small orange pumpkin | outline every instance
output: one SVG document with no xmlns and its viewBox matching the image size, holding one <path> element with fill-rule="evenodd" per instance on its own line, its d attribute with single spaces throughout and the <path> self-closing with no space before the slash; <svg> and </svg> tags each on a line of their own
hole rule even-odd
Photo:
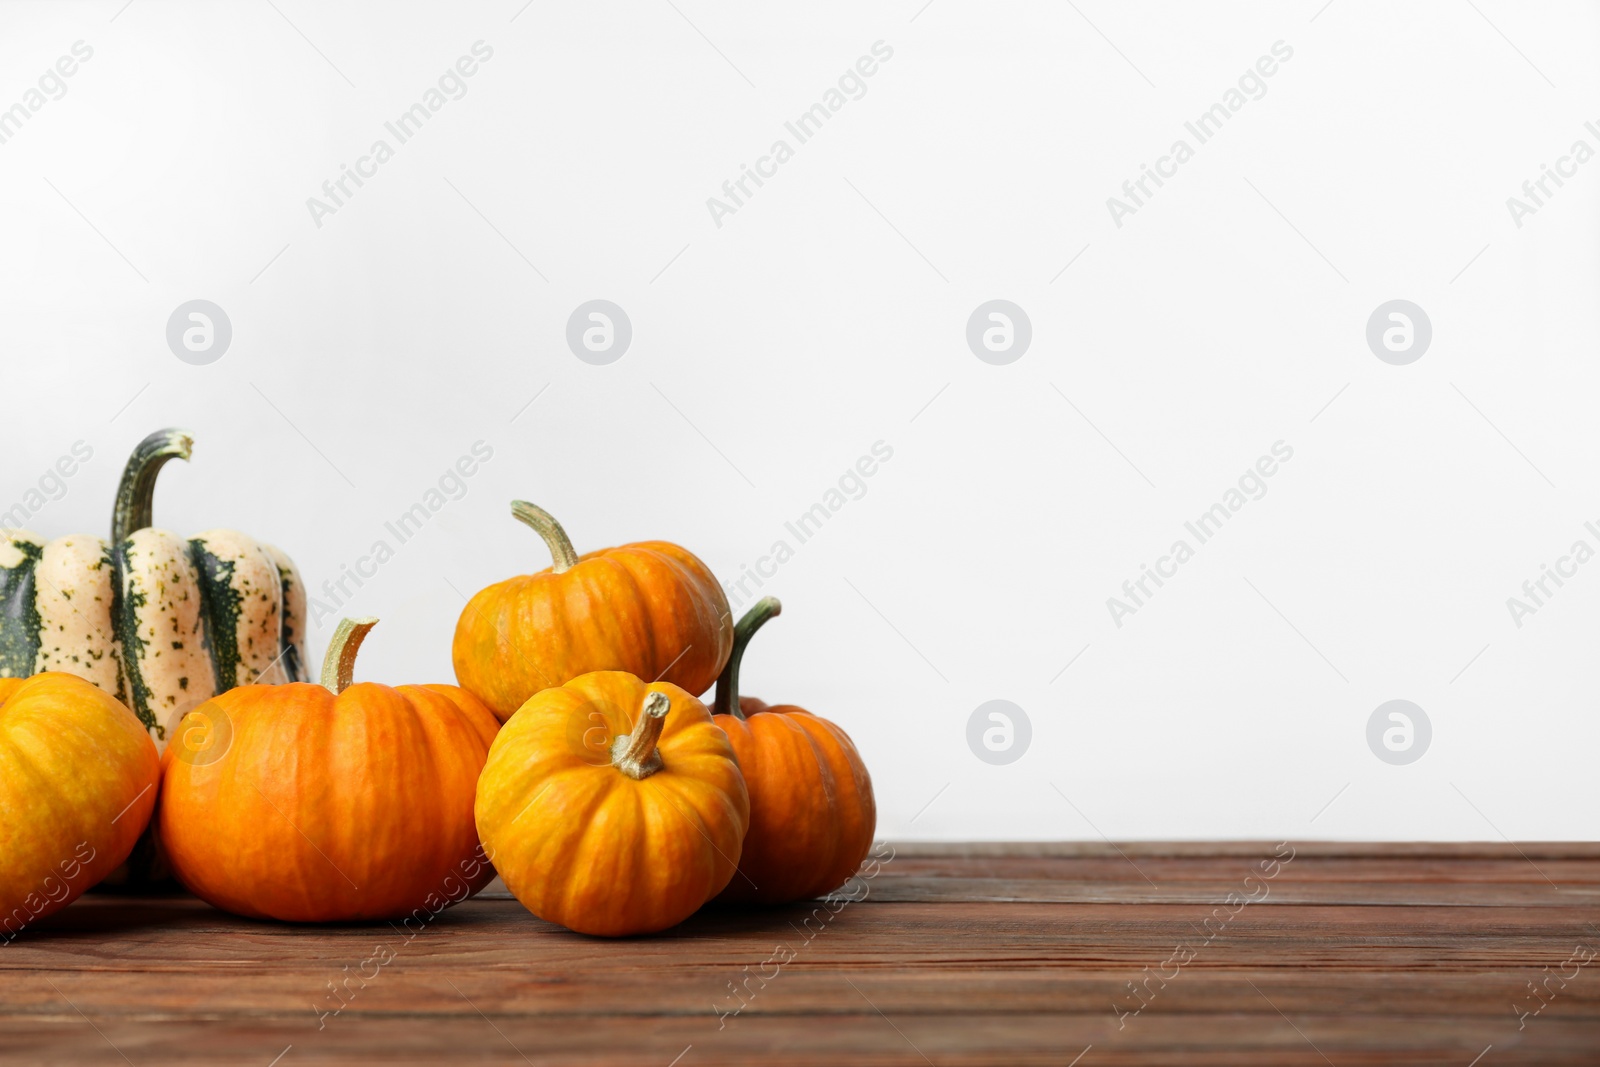
<svg viewBox="0 0 1600 1067">
<path fill-rule="evenodd" d="M 648 541 L 578 555 L 560 524 L 544 510 L 524 501 L 512 501 L 512 514 L 542 535 L 553 557 L 553 566 L 534 575 L 517 576 L 485 588 L 472 597 L 461 614 L 453 639 L 453 662 L 459 684 L 476 695 L 504 722 L 534 694 L 589 672 L 619 670 L 647 679 L 667 681 L 698 695 L 708 689 L 725 665 L 732 639 L 731 613 L 721 586 L 706 565 L 686 549 L 668 542 Z"/>
<path fill-rule="evenodd" d="M 130 709 L 86 680 L 65 673 L 45 672 L 26 679 L 0 679 L 0 944 L 13 938 L 22 928 L 65 907 L 126 861 L 155 809 L 160 761 L 153 741 Z"/>
<path fill-rule="evenodd" d="M 390 918 L 439 911 L 481 889 L 494 876 L 479 847 L 472 812 L 476 783 L 498 724 L 487 708 L 465 691 L 449 686 L 350 684 L 357 648 L 376 620 L 341 620 L 324 661 L 321 684 L 246 685 L 218 695 L 184 717 L 164 755 L 160 835 L 176 875 L 192 892 L 220 909 L 251 917 L 306 922 Z"/>
<path fill-rule="evenodd" d="M 486 851 L 510 891 L 537 916 L 589 935 L 619 936 L 657 931 L 680 923 L 720 891 L 734 874 L 749 815 L 749 800 L 733 751 L 703 703 L 674 684 L 645 682 L 625 672 L 595 672 L 535 695 L 508 721 L 495 740 L 478 785 L 476 820 Z"/>
<path fill-rule="evenodd" d="M 751 803 L 750 829 L 744 841 L 738 872 L 720 898 L 727 901 L 780 903 L 820 896 L 837 888 L 855 873 L 871 848 L 876 821 L 875 799 L 869 774 L 851 739 L 841 727 L 794 705 L 769 706 L 756 698 L 739 696 L 739 669 L 751 635 L 782 610 L 777 598 L 767 597 L 756 604 L 737 623 L 731 656 L 718 682 L 713 709 L 716 723 L 727 733 L 745 776 Z"/>
</svg>

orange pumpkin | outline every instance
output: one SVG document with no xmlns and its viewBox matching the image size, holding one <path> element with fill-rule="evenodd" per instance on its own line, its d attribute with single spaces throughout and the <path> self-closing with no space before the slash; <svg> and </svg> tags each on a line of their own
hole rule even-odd
<svg viewBox="0 0 1600 1067">
<path fill-rule="evenodd" d="M 176 876 L 189 890 L 220 909 L 251 917 L 309 922 L 391 918 L 427 912 L 427 918 L 482 888 L 494 875 L 481 853 L 471 814 L 477 779 L 499 723 L 471 694 L 452 686 L 350 684 L 357 648 L 376 620 L 341 620 L 324 662 L 321 684 L 246 685 L 218 695 L 184 717 L 163 758 L 163 800 L 159 820 L 161 837 Z"/>
<path fill-rule="evenodd" d="M 126 706 L 88 682 L 66 673 L 46 672 L 24 679 L 0 679 L 0 942 L 11 940 L 22 928 L 66 906 L 124 862 L 150 820 L 159 786 L 159 756 L 147 730 Z"/>
<path fill-rule="evenodd" d="M 647 679 L 667 681 L 698 695 L 708 689 L 725 665 L 732 640 L 731 613 L 721 586 L 705 564 L 681 546 L 659 541 L 640 542 L 578 556 L 562 527 L 547 512 L 525 501 L 512 501 L 512 514 L 541 534 L 553 555 L 553 566 L 536 574 L 514 577 L 481 590 L 465 606 L 453 637 L 453 662 L 459 684 L 476 695 L 504 722 L 534 694 L 589 672 L 619 670 Z"/>
<path fill-rule="evenodd" d="M 674 684 L 645 682 L 625 672 L 596 672 L 535 695 L 511 718 L 495 740 L 478 786 L 476 820 L 486 851 L 508 888 L 535 915 L 582 933 L 615 936 L 657 931 L 678 924 L 720 891 L 734 874 L 749 815 L 749 800 L 733 751 L 703 703 Z"/>
<path fill-rule="evenodd" d="M 722 895 L 721 900 L 779 903 L 821 896 L 841 886 L 858 868 L 871 848 L 877 815 L 869 773 L 844 729 L 795 705 L 770 706 L 757 699 L 738 695 L 741 659 L 753 633 L 782 610 L 777 598 L 767 597 L 756 604 L 737 624 L 732 652 L 717 686 L 714 705 L 715 721 L 726 733 L 738 757 L 750 793 L 751 819 L 736 876 Z"/>
</svg>

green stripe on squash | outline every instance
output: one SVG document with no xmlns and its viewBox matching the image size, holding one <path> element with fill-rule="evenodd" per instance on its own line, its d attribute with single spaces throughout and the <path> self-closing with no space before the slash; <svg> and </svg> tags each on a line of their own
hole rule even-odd
<svg viewBox="0 0 1600 1067">
<path fill-rule="evenodd" d="M 210 623 L 203 629 L 203 644 L 210 656 L 216 690 L 221 692 L 233 687 L 237 678 L 240 659 L 238 647 L 238 623 L 243 607 L 243 598 L 233 583 L 235 565 L 232 560 L 222 560 L 208 550 L 203 540 L 195 538 L 189 541 L 191 559 L 197 571 L 202 602 L 202 614 Z"/>
<path fill-rule="evenodd" d="M 31 540 L 17 538 L 9 541 L 22 557 L 13 567 L 0 566 L 0 677 L 28 677 L 33 673 L 32 666 L 39 653 L 41 620 L 36 603 L 36 585 L 35 570 L 43 552 L 43 545 Z"/>
</svg>

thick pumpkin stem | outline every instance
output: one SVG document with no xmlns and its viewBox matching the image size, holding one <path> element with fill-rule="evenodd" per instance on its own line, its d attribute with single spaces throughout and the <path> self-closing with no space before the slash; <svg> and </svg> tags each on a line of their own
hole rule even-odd
<svg viewBox="0 0 1600 1067">
<path fill-rule="evenodd" d="M 631 778 L 641 780 L 662 769 L 663 761 L 656 746 L 663 728 L 665 716 L 670 708 L 670 699 L 661 691 L 652 691 L 646 697 L 632 735 L 622 735 L 615 739 L 612 748 L 612 763 L 619 771 Z"/>
<path fill-rule="evenodd" d="M 153 494 L 158 473 L 171 458 L 191 459 L 193 436 L 185 430 L 170 428 L 153 432 L 137 445 L 126 464 L 118 489 L 113 513 L 111 544 L 118 545 L 132 533 L 152 526 Z"/>
<path fill-rule="evenodd" d="M 537 531 L 547 544 L 553 559 L 551 570 L 555 573 L 562 573 L 579 562 L 579 557 L 566 533 L 557 520 L 541 508 L 529 502 L 514 499 L 511 503 L 511 510 L 514 517 Z"/>
<path fill-rule="evenodd" d="M 713 706 L 713 714 L 727 714 L 741 720 L 745 719 L 739 701 L 739 673 L 743 655 L 752 636 L 768 621 L 781 613 L 781 603 L 777 598 L 768 596 L 758 601 L 735 625 L 733 645 L 728 661 L 717 682 Z"/>
<path fill-rule="evenodd" d="M 355 619 L 343 618 L 338 624 L 324 658 L 320 680 L 322 685 L 336 695 L 342 693 L 352 682 L 355 659 L 361 645 L 367 634 L 378 622 L 376 618 L 367 617 Z"/>
</svg>

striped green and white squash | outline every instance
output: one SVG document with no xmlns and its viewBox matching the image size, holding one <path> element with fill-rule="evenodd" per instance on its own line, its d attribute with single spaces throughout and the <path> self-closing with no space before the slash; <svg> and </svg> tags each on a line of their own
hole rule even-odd
<svg viewBox="0 0 1600 1067">
<path fill-rule="evenodd" d="M 162 748 L 182 715 L 217 694 L 242 684 L 304 681 L 305 588 L 291 560 L 279 550 L 231 530 L 210 530 L 188 539 L 150 526 L 154 486 L 161 467 L 172 458 L 190 458 L 193 437 L 169 428 L 152 434 L 137 446 L 124 470 L 114 509 L 110 543 L 85 535 L 70 535 L 46 542 L 27 530 L 0 529 L 0 677 L 24 677 L 44 671 L 63 671 L 83 678 L 128 704 Z"/>
</svg>

